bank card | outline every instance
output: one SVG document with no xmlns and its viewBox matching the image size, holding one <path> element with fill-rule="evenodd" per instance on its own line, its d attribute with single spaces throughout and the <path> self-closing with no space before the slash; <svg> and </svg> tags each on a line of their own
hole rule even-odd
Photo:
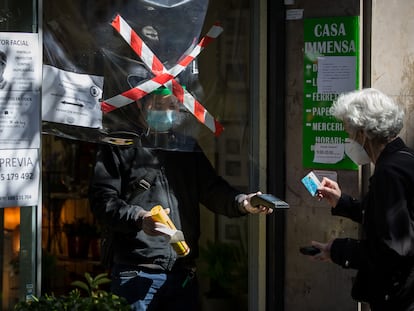
<svg viewBox="0 0 414 311">
<path fill-rule="evenodd" d="M 301 180 L 305 187 L 309 192 L 312 196 L 315 196 L 317 194 L 317 190 L 320 185 L 320 181 L 316 175 L 313 171 L 311 171 L 305 176 Z"/>
</svg>

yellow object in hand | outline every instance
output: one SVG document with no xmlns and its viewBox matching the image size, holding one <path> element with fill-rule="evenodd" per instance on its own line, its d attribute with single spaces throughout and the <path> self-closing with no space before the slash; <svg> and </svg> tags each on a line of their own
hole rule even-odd
<svg viewBox="0 0 414 311">
<path fill-rule="evenodd" d="M 155 205 L 151 210 L 151 216 L 154 221 L 164 224 L 173 230 L 177 230 L 174 224 L 169 217 L 165 212 L 164 208 L 160 205 Z M 180 240 L 182 241 L 177 241 L 171 242 L 171 244 L 173 248 L 176 252 L 179 257 L 183 257 L 189 254 L 190 250 L 190 249 L 187 244 L 184 240 Z"/>
</svg>

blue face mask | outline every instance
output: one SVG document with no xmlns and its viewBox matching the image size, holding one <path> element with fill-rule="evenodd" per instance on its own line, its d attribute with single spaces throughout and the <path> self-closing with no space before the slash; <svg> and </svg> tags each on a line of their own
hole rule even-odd
<svg viewBox="0 0 414 311">
<path fill-rule="evenodd" d="M 149 110 L 147 114 L 147 123 L 150 128 L 158 132 L 165 132 L 171 129 L 177 120 L 177 112 L 173 110 Z"/>
</svg>

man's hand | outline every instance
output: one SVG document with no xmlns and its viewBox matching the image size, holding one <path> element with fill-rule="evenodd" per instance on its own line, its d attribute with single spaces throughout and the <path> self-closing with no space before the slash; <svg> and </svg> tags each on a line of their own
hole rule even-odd
<svg viewBox="0 0 414 311">
<path fill-rule="evenodd" d="M 271 214 L 273 211 L 273 209 L 261 205 L 257 206 L 252 206 L 250 203 L 250 199 L 257 194 L 262 194 L 262 192 L 258 191 L 260 192 L 251 193 L 241 198 L 241 201 L 239 201 L 239 204 L 244 211 L 251 214 L 260 214 L 258 213 L 265 214 Z"/>
<path fill-rule="evenodd" d="M 162 232 L 164 228 L 164 231 L 168 231 L 169 227 L 162 223 L 154 221 L 154 220 L 151 215 L 151 212 L 147 212 L 143 215 L 142 224 L 142 230 L 147 234 L 151 236 L 168 235 Z M 164 210 L 168 215 L 170 211 L 170 210 L 168 208 Z"/>
</svg>

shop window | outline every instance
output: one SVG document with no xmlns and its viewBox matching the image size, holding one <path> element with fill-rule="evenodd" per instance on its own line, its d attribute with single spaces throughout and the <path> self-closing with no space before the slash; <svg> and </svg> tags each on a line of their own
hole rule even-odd
<svg viewBox="0 0 414 311">
<path fill-rule="evenodd" d="M 253 165 L 249 152 L 250 138 L 249 109 L 250 87 L 249 58 L 250 14 L 249 1 L 213 0 L 208 3 L 199 37 L 205 35 L 215 22 L 220 22 L 225 31 L 200 53 L 190 69 L 196 72 L 199 80 L 194 89 L 187 83 L 186 88 L 199 100 L 203 107 L 223 125 L 225 130 L 217 139 L 208 128 L 196 121 L 191 129 L 219 173 L 235 186 L 247 192 L 249 188 L 249 171 Z M 81 277 L 84 271 L 97 272 L 102 270 L 93 247 L 93 238 L 90 238 L 88 251 L 81 252 L 80 227 L 94 232 L 95 221 L 90 213 L 86 196 L 95 149 L 105 131 L 75 123 L 80 120 L 67 114 L 58 120 L 43 120 L 43 181 L 43 239 L 44 259 L 56 264 L 47 266 L 56 273 L 43 273 L 54 277 L 43 281 L 43 292 L 67 291 L 70 281 Z M 113 80 L 109 91 L 108 72 L 113 76 L 122 71 L 124 58 L 128 58 L 128 65 L 140 60 L 134 52 L 110 26 L 111 20 L 118 11 L 134 27 L 138 22 L 136 1 L 117 1 L 113 0 L 99 1 L 70 0 L 56 1 L 43 1 L 44 11 L 44 63 L 47 69 L 56 68 L 67 73 L 91 76 L 90 81 L 101 83 L 103 78 L 103 96 L 119 94 L 119 89 L 115 90 L 111 86 L 121 87 L 117 75 Z M 247 226 L 246 219 L 231 220 L 213 215 L 207 210 L 203 212 L 202 245 L 208 240 L 218 243 L 229 243 L 242 253 L 243 263 L 247 263 Z M 191 37 L 193 30 L 176 16 L 171 16 L 169 28 L 162 25 L 171 40 L 178 36 Z M 157 55 L 169 69 L 180 59 L 181 53 L 177 53 L 173 45 L 167 45 L 165 49 L 159 49 Z M 247 287 L 247 269 L 238 280 L 240 286 L 237 300 L 243 302 L 240 310 L 246 307 Z M 111 53 L 117 54 L 110 66 L 105 62 Z M 117 119 L 118 125 L 129 120 L 127 115 L 121 115 L 126 119 Z M 206 291 L 208 280 L 202 280 L 202 291 Z M 81 106 L 72 102 L 72 113 Z M 118 65 L 118 71 L 113 69 Z M 163 23 L 168 24 L 164 18 Z"/>
</svg>

